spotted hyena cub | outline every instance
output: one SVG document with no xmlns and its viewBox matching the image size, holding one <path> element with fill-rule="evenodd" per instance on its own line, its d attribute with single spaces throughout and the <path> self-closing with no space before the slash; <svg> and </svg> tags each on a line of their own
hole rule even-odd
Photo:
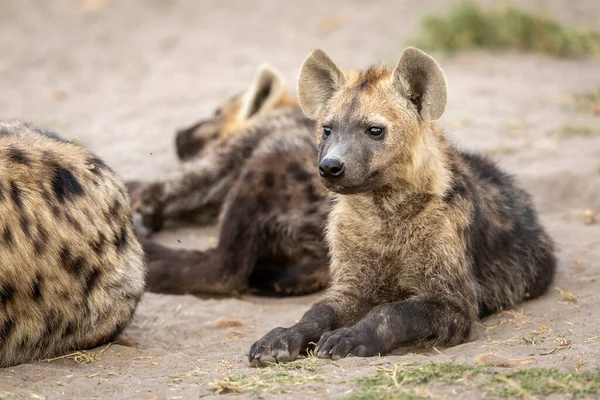
<svg viewBox="0 0 600 400">
<path fill-rule="evenodd" d="M 314 123 L 306 117 L 288 91 L 280 72 L 264 64 L 259 68 L 249 89 L 231 100 L 217 110 L 213 117 L 177 133 L 176 140 L 177 153 L 184 164 L 185 172 L 177 179 L 142 185 L 133 190 L 133 202 L 140 236 L 162 229 L 165 222 L 182 220 L 202 223 L 211 222 L 211 217 L 220 212 L 220 229 L 217 247 L 206 251 L 193 251 L 169 249 L 147 239 L 142 240 L 149 264 L 148 289 L 155 292 L 227 295 L 247 291 L 268 295 L 294 295 L 314 292 L 324 287 L 328 281 L 327 258 L 323 227 L 329 204 L 324 188 L 314 173 L 317 152 L 314 137 Z"/>
<path fill-rule="evenodd" d="M 327 237 L 330 246 L 332 283 L 325 298 L 317 303 L 292 327 L 274 329 L 252 346 L 249 356 L 252 363 L 293 360 L 312 341 L 318 342 L 314 351 L 318 357 L 335 359 L 348 356 L 374 356 L 404 345 L 455 345 L 467 340 L 478 318 L 544 293 L 553 278 L 556 264 L 552 241 L 539 224 L 528 194 L 515 186 L 512 179 L 484 157 L 459 151 L 444 136 L 434 121 L 442 116 L 446 101 L 446 83 L 441 69 L 431 57 L 414 48 L 407 48 L 394 69 L 378 66 L 362 71 L 343 72 L 321 50 L 312 51 L 302 67 L 299 83 L 300 103 L 306 114 L 317 121 L 319 170 L 323 183 L 338 197 L 328 220 Z"/>
<path fill-rule="evenodd" d="M 141 248 L 134 235 L 128 197 L 121 181 L 103 162 L 88 151 L 53 134 L 16 121 L 0 122 L 0 293 L 0 368 L 37 359 L 56 356 L 70 351 L 91 348 L 111 340 L 128 324 L 144 290 L 145 267 Z"/>
</svg>

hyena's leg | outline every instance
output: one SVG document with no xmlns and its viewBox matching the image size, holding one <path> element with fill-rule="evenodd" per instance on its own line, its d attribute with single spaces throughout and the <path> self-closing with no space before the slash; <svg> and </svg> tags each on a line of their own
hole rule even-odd
<svg viewBox="0 0 600 400">
<path fill-rule="evenodd" d="M 387 352 L 402 345 L 454 345 L 467 341 L 470 335 L 472 325 L 476 317 L 472 307 L 458 303 L 450 298 L 443 299 L 438 296 L 416 298 L 402 301 L 382 304 L 372 309 L 366 316 L 353 326 L 341 328 L 331 332 L 323 333 L 315 349 L 315 355 L 321 358 L 339 359 L 350 355 L 364 357 L 373 356 Z"/>
<path fill-rule="evenodd" d="M 292 361 L 298 357 L 301 352 L 305 351 L 311 342 L 317 342 L 322 334 L 337 328 L 339 325 L 339 317 L 335 307 L 327 299 L 315 303 L 303 316 L 299 322 L 288 328 L 279 327 L 272 330 L 251 346 L 249 353 L 249 362 L 256 366 L 260 366 L 270 362 L 285 362 Z"/>
<path fill-rule="evenodd" d="M 172 293 L 187 293 L 228 294 L 247 290 L 249 278 L 257 263 L 260 252 L 270 248 L 265 230 L 265 222 L 278 206 L 277 199 L 268 192 L 274 188 L 266 188 L 254 180 L 259 177 L 253 169 L 253 163 L 250 161 L 231 189 L 223 207 L 217 248 L 203 252 L 168 249 L 149 241 L 143 242 L 147 255 L 149 268 L 148 281 L 148 290 Z"/>
<path fill-rule="evenodd" d="M 252 211 L 258 204 L 256 198 L 241 197 L 225 210 L 217 248 L 205 251 L 198 251 L 170 249 L 159 245 L 149 240 L 141 241 L 148 259 L 148 290 L 153 292 L 174 293 L 210 294 L 227 295 L 247 291 L 248 279 L 256 263 L 261 243 L 261 232 L 256 227 L 256 212 Z"/>
<path fill-rule="evenodd" d="M 232 155 L 217 154 L 213 156 L 189 163 L 186 167 L 187 172 L 177 179 L 164 181 L 160 181 L 144 185 L 141 189 L 134 189 L 131 195 L 134 212 L 134 220 L 139 235 L 146 236 L 153 232 L 159 231 L 167 220 L 189 220 L 192 215 L 198 213 L 205 213 L 209 215 L 208 221 L 214 220 L 225 197 L 239 173 L 243 160 L 231 160 Z M 198 217 L 194 216 L 193 220 L 197 221 Z M 128 185 L 134 188 L 134 184 Z"/>
</svg>

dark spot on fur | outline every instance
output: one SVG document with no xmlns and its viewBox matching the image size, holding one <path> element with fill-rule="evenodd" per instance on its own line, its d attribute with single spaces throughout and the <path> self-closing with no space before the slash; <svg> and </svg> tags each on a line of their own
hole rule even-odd
<svg viewBox="0 0 600 400">
<path fill-rule="evenodd" d="M 115 200 L 109 209 L 108 212 L 110 216 L 115 217 L 119 215 L 123 207 L 119 199 L 115 199 Z"/>
<path fill-rule="evenodd" d="M 318 201 L 322 200 L 322 198 L 319 194 L 315 192 L 314 185 L 310 184 L 306 186 L 305 192 L 309 201 L 312 202 L 318 202 Z"/>
<path fill-rule="evenodd" d="M 300 164 L 294 161 L 287 165 L 287 172 L 291 174 L 297 181 L 302 182 L 309 181 L 307 180 L 311 179 L 311 174 L 304 170 Z"/>
<path fill-rule="evenodd" d="M 113 340 L 120 334 L 121 334 L 127 325 L 127 322 L 123 321 L 115 325 L 115 327 L 113 331 L 107 339 L 107 341 L 109 341 Z"/>
<path fill-rule="evenodd" d="M 468 189 L 463 177 L 459 173 L 455 164 L 453 163 L 450 169 L 452 174 L 452 185 L 450 189 L 446 192 L 443 198 L 443 202 L 449 203 L 453 202 L 457 197 L 462 198 L 468 196 Z"/>
<path fill-rule="evenodd" d="M 114 244 L 118 252 L 119 251 L 120 252 L 124 250 L 128 242 L 128 236 L 127 231 L 125 227 L 123 227 L 117 235 L 116 233 L 114 240 Z"/>
<path fill-rule="evenodd" d="M 20 340 L 18 346 L 20 347 L 18 348 L 24 349 L 30 347 L 30 340 L 29 336 L 25 335 L 23 335 Z"/>
<path fill-rule="evenodd" d="M 14 329 L 15 325 L 15 321 L 13 317 L 9 316 L 7 316 L 2 324 L 1 322 L 0 325 L 0 340 L 4 341 L 6 343 L 10 337 Z"/>
<path fill-rule="evenodd" d="M 59 312 L 55 309 L 49 309 L 46 314 L 44 320 L 45 318 L 45 331 L 43 335 L 46 338 L 48 338 L 56 333 L 59 327 L 60 327 L 61 319 Z"/>
<path fill-rule="evenodd" d="M 30 222 L 28 218 L 24 215 L 21 215 L 19 219 L 20 221 L 21 228 L 25 236 L 28 238 L 31 236 L 30 231 Z"/>
<path fill-rule="evenodd" d="M 63 203 L 67 200 L 82 196 L 84 194 L 84 190 L 79 182 L 71 172 L 63 167 L 58 166 L 55 170 L 54 176 L 52 180 L 52 189 L 57 200 Z"/>
<path fill-rule="evenodd" d="M 10 196 L 14 204 L 20 209 L 23 205 L 21 195 L 21 191 L 19 187 L 13 182 L 11 182 L 10 187 Z"/>
<path fill-rule="evenodd" d="M 85 261 L 83 257 L 73 257 L 72 253 L 67 247 L 63 247 L 60 253 L 60 260 L 63 266 L 67 271 L 76 276 L 80 276 L 85 265 Z"/>
<path fill-rule="evenodd" d="M 320 210 L 320 209 L 319 205 L 315 205 L 308 207 L 305 212 L 307 213 L 305 214 L 311 215 L 318 214 Z"/>
<path fill-rule="evenodd" d="M 81 223 L 75 219 L 69 214 L 67 212 L 66 217 L 66 219 L 69 224 L 77 231 L 80 233 L 84 230 L 83 229 Z"/>
<path fill-rule="evenodd" d="M 273 173 L 269 172 L 268 172 L 264 174 L 263 179 L 263 180 L 265 187 L 270 188 L 272 188 L 275 184 L 275 178 Z"/>
<path fill-rule="evenodd" d="M 51 211 L 54 217 L 58 219 L 60 219 L 62 216 L 62 212 L 61 208 L 56 205 L 52 205 L 51 207 Z"/>
<path fill-rule="evenodd" d="M 70 320 L 67 324 L 62 334 L 62 337 L 66 337 L 72 335 L 77 329 L 77 322 L 74 320 Z"/>
<path fill-rule="evenodd" d="M 33 282 L 31 287 L 32 295 L 33 300 L 38 301 L 40 301 L 42 297 L 42 293 L 41 289 L 42 283 L 42 277 L 40 274 L 36 274 L 36 277 Z"/>
<path fill-rule="evenodd" d="M 97 255 L 101 255 L 104 251 L 106 243 L 106 237 L 103 232 L 99 232 L 98 236 L 98 240 L 90 245 L 94 251 Z"/>
<path fill-rule="evenodd" d="M 3 242 L 9 246 L 12 246 L 14 243 L 12 232 L 8 226 L 5 226 L 2 236 L 3 240 Z"/>
<path fill-rule="evenodd" d="M 94 267 L 91 272 L 87 274 L 84 285 L 84 292 L 86 296 L 90 294 L 93 290 L 100 276 L 101 272 L 98 268 Z"/>
<path fill-rule="evenodd" d="M 9 302 L 13 300 L 15 293 L 16 289 L 15 288 L 12 284 L 6 284 L 1 286 L 0 287 L 0 303 L 4 306 L 6 306 Z"/>
<path fill-rule="evenodd" d="M 96 157 L 91 157 L 86 160 L 86 163 L 90 171 L 95 174 L 98 175 L 102 172 L 102 170 L 106 169 L 110 171 L 110 168 L 100 159 Z"/>
<path fill-rule="evenodd" d="M 26 154 L 23 150 L 16 147 L 11 147 L 8 152 L 8 157 L 11 162 L 16 163 L 27 165 L 29 164 L 29 160 Z"/>
<path fill-rule="evenodd" d="M 50 151 L 46 150 L 42 152 L 43 157 L 43 161 L 46 163 L 51 164 L 55 164 L 56 157 L 54 153 Z"/>
<path fill-rule="evenodd" d="M 253 180 L 255 175 L 255 172 L 251 170 L 244 174 L 243 179 L 245 182 L 249 182 Z"/>
<path fill-rule="evenodd" d="M 258 206 L 258 210 L 264 212 L 266 211 L 268 206 L 268 202 L 266 198 L 262 195 L 258 195 L 256 198 L 257 206 Z"/>
</svg>

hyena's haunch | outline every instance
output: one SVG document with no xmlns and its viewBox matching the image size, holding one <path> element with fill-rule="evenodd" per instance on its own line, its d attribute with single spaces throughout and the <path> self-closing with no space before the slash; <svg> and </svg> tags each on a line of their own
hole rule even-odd
<svg viewBox="0 0 600 400">
<path fill-rule="evenodd" d="M 317 151 L 314 139 L 314 123 L 303 114 L 294 97 L 290 95 L 279 72 L 267 65 L 261 65 L 249 89 L 218 108 L 213 117 L 178 132 L 176 138 L 177 154 L 184 163 L 185 173 L 176 179 L 145 184 L 131 184 L 134 208 L 140 236 L 161 229 L 166 222 L 176 220 L 204 223 L 220 212 L 218 246 L 206 251 L 167 249 L 149 239 L 142 239 L 149 265 L 148 290 L 155 292 L 229 295 L 249 291 L 259 294 L 280 296 L 306 294 L 322 289 L 328 281 L 328 263 L 323 227 L 330 203 L 325 189 L 314 173 Z"/>
<path fill-rule="evenodd" d="M 361 71 L 342 72 L 321 50 L 312 51 L 302 67 L 299 84 L 300 103 L 305 113 L 317 122 L 319 170 L 323 183 L 338 197 L 328 220 L 327 235 L 331 256 L 331 285 L 324 299 L 318 302 L 293 327 L 273 329 L 250 348 L 249 358 L 252 363 L 293 360 L 311 341 L 318 342 L 314 352 L 318 357 L 335 359 L 348 356 L 374 356 L 404 345 L 454 345 L 467 341 L 478 318 L 543 294 L 553 278 L 556 264 L 552 242 L 539 223 L 528 194 L 515 186 L 512 179 L 484 157 L 459 151 L 444 136 L 434 121 L 442 115 L 446 101 L 446 83 L 441 69 L 431 57 L 414 48 L 407 48 L 394 69 L 378 66 Z"/>
<path fill-rule="evenodd" d="M 71 351 L 91 348 L 114 339 L 129 322 L 144 291 L 145 271 L 142 250 L 134 234 L 128 196 L 120 179 L 101 160 L 85 149 L 48 132 L 17 121 L 0 121 L 0 368 L 43 358 L 58 356 Z"/>
</svg>

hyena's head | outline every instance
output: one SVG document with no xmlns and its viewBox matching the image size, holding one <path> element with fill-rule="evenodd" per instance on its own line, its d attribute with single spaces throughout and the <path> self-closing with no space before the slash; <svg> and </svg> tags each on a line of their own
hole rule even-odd
<svg viewBox="0 0 600 400">
<path fill-rule="evenodd" d="M 417 164 L 427 162 L 427 142 L 424 133 L 428 124 L 442 115 L 446 102 L 446 82 L 440 67 L 430 56 L 415 48 L 408 48 L 403 52 L 395 69 L 379 66 L 360 71 L 343 72 L 322 50 L 312 51 L 301 68 L 298 89 L 300 104 L 307 117 L 317 121 L 317 138 L 319 146 L 319 172 L 325 185 L 332 190 L 343 194 L 358 193 L 393 184 L 408 175 L 407 171 Z"/>
<path fill-rule="evenodd" d="M 267 64 L 261 64 L 256 72 L 252 84 L 246 91 L 235 96 L 216 110 L 212 117 L 198 122 L 192 126 L 179 130 L 176 134 L 176 149 L 180 160 L 187 160 L 201 155 L 206 149 L 219 144 L 230 136 L 243 132 L 256 117 L 281 107 L 296 105 L 296 99 L 288 92 L 286 82 L 280 72 Z"/>
</svg>

